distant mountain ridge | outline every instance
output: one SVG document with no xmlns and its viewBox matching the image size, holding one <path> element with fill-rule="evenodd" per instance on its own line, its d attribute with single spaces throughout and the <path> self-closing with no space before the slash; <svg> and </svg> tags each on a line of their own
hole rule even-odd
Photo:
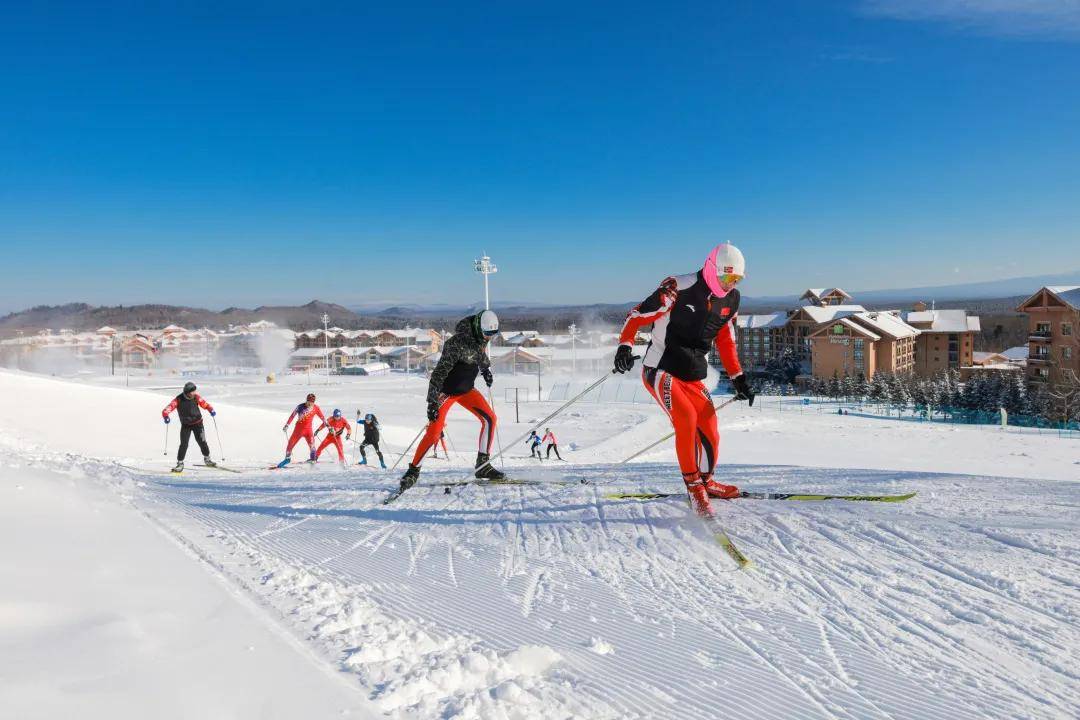
<svg viewBox="0 0 1080 720">
<path fill-rule="evenodd" d="M 406 323 L 406 319 L 387 316 L 371 317 L 362 316 L 341 305 L 315 300 L 300 306 L 261 306 L 254 309 L 231 307 L 219 312 L 202 308 L 156 304 L 143 304 L 123 306 L 91 306 L 85 303 L 72 303 L 55 306 L 39 306 L 0 317 L 0 331 L 6 335 L 43 329 L 85 331 L 107 326 L 122 330 L 159 328 L 172 323 L 191 328 L 209 327 L 219 329 L 232 325 L 247 324 L 262 320 L 273 322 L 280 326 L 298 330 L 322 327 L 322 314 L 328 315 L 330 325 L 350 329 L 360 329 Z"/>
<path fill-rule="evenodd" d="M 265 320 L 296 331 L 322 327 L 322 314 L 328 315 L 330 325 L 346 329 L 397 328 L 416 323 L 438 328 L 450 328 L 458 318 L 481 309 L 481 303 L 463 304 L 368 303 L 349 307 L 317 300 L 302 305 L 259 306 L 253 309 L 230 307 L 220 311 L 184 306 L 153 304 L 98 306 L 81 303 L 34 307 L 0 317 L 0 334 L 11 336 L 19 332 L 35 332 L 41 329 L 87 331 L 107 325 L 122 330 L 159 328 L 172 323 L 191 328 L 219 328 Z M 1044 285 L 1080 285 L 1080 270 L 1066 273 L 1005 279 L 999 281 L 890 290 L 850 291 L 856 302 L 872 308 L 905 307 L 918 300 L 936 303 L 938 308 L 965 307 L 973 312 L 1012 314 L 1019 303 Z M 563 331 L 569 323 L 619 324 L 634 302 L 581 304 L 575 305 L 520 302 L 494 302 L 493 307 L 506 322 L 516 327 L 532 327 L 546 332 Z M 798 305 L 798 294 L 777 296 L 742 296 L 743 313 L 777 311 Z"/>
<path fill-rule="evenodd" d="M 1018 296 L 1024 299 L 1046 285 L 1080 285 L 1080 269 L 1069 272 L 949 285 L 873 290 L 854 290 L 844 287 L 859 303 L 898 302 L 912 302 L 920 300 L 927 302 L 951 302 L 959 300 L 987 300 Z M 789 295 L 744 297 L 744 302 L 758 304 L 792 303 L 794 298 Z"/>
</svg>

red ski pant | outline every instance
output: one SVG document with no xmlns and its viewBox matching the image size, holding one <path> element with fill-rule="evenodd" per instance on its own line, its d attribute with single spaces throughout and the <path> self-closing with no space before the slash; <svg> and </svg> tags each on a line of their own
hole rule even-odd
<svg viewBox="0 0 1080 720">
<path fill-rule="evenodd" d="M 643 371 L 643 381 L 650 393 L 667 413 L 675 431 L 676 452 L 679 465 L 685 479 L 691 478 L 696 472 L 707 478 L 712 474 L 716 463 L 719 441 L 716 413 L 707 389 L 702 381 L 683 381 L 662 370 L 645 367 Z"/>
<path fill-rule="evenodd" d="M 452 406 L 456 403 L 468 410 L 480 421 L 481 425 L 478 443 L 478 453 L 490 454 L 494 436 L 497 419 L 494 412 L 481 393 L 475 388 L 463 394 L 445 397 L 440 404 L 436 420 L 430 423 L 415 453 L 412 464 L 419 467 L 426 453 L 436 444 L 444 429 L 447 414 Z"/>
<path fill-rule="evenodd" d="M 336 447 L 340 462 L 344 464 L 345 460 L 342 441 L 340 436 L 331 433 L 326 436 L 321 444 L 317 449 L 315 458 L 317 460 L 323 451 L 325 449 L 332 444 Z"/>
<path fill-rule="evenodd" d="M 315 458 L 313 430 L 311 424 L 297 424 L 294 429 L 289 439 L 286 450 L 286 455 L 290 455 L 293 448 L 302 437 L 306 441 L 311 451 L 311 457 Z"/>
</svg>

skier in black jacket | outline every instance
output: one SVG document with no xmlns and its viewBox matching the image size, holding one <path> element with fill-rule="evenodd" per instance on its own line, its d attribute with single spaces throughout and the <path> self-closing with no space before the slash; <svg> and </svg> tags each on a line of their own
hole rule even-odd
<svg viewBox="0 0 1080 720">
<path fill-rule="evenodd" d="M 366 446 L 373 446 L 378 457 L 381 466 L 384 470 L 386 466 L 379 446 L 380 438 L 379 424 L 375 415 L 369 413 L 363 417 L 363 426 L 364 437 L 359 449 L 362 458 L 359 464 L 363 465 L 367 465 L 367 459 L 365 451 Z"/>
<path fill-rule="evenodd" d="M 172 471 L 178 473 L 184 470 L 184 461 L 190 438 L 193 434 L 203 454 L 205 465 L 211 467 L 217 466 L 210 458 L 210 450 L 205 437 L 205 429 L 200 408 L 207 410 L 211 416 L 216 416 L 216 412 L 208 402 L 196 393 L 196 386 L 192 381 L 184 384 L 182 393 L 176 396 L 162 411 L 162 418 L 167 425 L 170 421 L 170 415 L 175 409 L 181 422 L 180 441 L 177 458 L 177 464 Z"/>
<path fill-rule="evenodd" d="M 674 427 L 676 455 L 692 507 L 699 515 L 712 516 L 710 497 L 727 499 L 740 496 L 737 486 L 717 482 L 713 477 L 718 456 L 719 434 L 716 415 L 709 391 L 702 382 L 707 376 L 709 350 L 715 347 L 736 392 L 735 399 L 746 400 L 752 405 L 755 395 L 739 362 L 734 331 L 740 298 L 737 285 L 745 276 L 745 260 L 738 248 L 726 243 L 714 247 L 702 269 L 697 272 L 665 279 L 656 290 L 629 313 L 621 334 L 613 369 L 622 374 L 634 366 L 633 345 L 637 332 L 652 324 L 651 340 L 643 359 L 643 383 L 666 412 Z"/>
<path fill-rule="evenodd" d="M 494 382 L 486 346 L 498 332 L 498 319 L 494 311 L 486 310 L 480 313 L 464 318 L 457 323 L 454 335 L 443 346 L 441 356 L 430 378 L 427 397 L 429 425 L 401 482 L 402 491 L 411 487 L 418 478 L 422 460 L 443 432 L 447 413 L 456 402 L 476 416 L 481 424 L 476 465 L 476 478 L 503 479 L 505 475 L 488 464 L 497 420 L 494 412 L 480 391 L 475 388 L 475 381 L 478 374 L 483 376 L 488 388 Z"/>
</svg>

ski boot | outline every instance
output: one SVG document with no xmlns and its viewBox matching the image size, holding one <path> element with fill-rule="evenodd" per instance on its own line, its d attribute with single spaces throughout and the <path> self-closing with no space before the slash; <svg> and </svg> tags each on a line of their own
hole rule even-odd
<svg viewBox="0 0 1080 720">
<path fill-rule="evenodd" d="M 737 486 L 719 483 L 712 479 L 711 475 L 703 475 L 701 479 L 705 487 L 706 491 L 710 498 L 727 499 L 732 499 L 740 497 L 741 493 Z"/>
<path fill-rule="evenodd" d="M 367 460 L 366 456 L 364 457 L 362 457 L 358 464 L 361 465 L 367 465 Z"/>
<path fill-rule="evenodd" d="M 204 456 L 204 466 L 213 468 L 218 465 L 208 456 Z"/>
<path fill-rule="evenodd" d="M 285 457 L 277 466 L 277 468 L 283 468 L 290 464 L 291 460 L 291 455 L 287 453 Z"/>
<path fill-rule="evenodd" d="M 184 461 L 178 461 L 175 467 L 171 471 L 172 473 L 176 473 L 178 474 L 183 472 L 184 468 Z"/>
<path fill-rule="evenodd" d="M 415 485 L 419 477 L 420 471 L 421 468 L 410 463 L 408 469 L 402 477 L 400 481 L 399 493 L 403 493 L 414 485 Z"/>
<path fill-rule="evenodd" d="M 689 503 L 695 514 L 702 518 L 712 518 L 714 515 L 705 485 L 698 473 L 684 474 L 684 481 L 687 490 Z"/>
<path fill-rule="evenodd" d="M 387 469 L 387 467 L 382 457 L 380 455 L 379 461 L 380 459 L 380 465 L 382 469 Z"/>
<path fill-rule="evenodd" d="M 506 475 L 489 463 L 489 454 L 485 453 L 478 453 L 476 461 L 476 467 L 475 478 L 497 481 L 506 479 Z"/>
</svg>

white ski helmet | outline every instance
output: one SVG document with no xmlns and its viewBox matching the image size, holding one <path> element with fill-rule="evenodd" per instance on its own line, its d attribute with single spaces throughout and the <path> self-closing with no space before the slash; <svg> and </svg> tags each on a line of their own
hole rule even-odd
<svg viewBox="0 0 1080 720">
<path fill-rule="evenodd" d="M 729 292 L 723 289 L 721 278 L 725 276 L 736 276 L 740 281 L 745 275 L 745 260 L 740 250 L 729 243 L 723 243 L 715 247 L 707 258 L 703 271 L 703 276 L 713 294 L 719 297 L 724 297 Z"/>
<path fill-rule="evenodd" d="M 496 313 L 490 310 L 485 310 L 478 315 L 478 326 L 479 334 L 486 338 L 490 338 L 499 332 L 499 321 Z"/>
</svg>

